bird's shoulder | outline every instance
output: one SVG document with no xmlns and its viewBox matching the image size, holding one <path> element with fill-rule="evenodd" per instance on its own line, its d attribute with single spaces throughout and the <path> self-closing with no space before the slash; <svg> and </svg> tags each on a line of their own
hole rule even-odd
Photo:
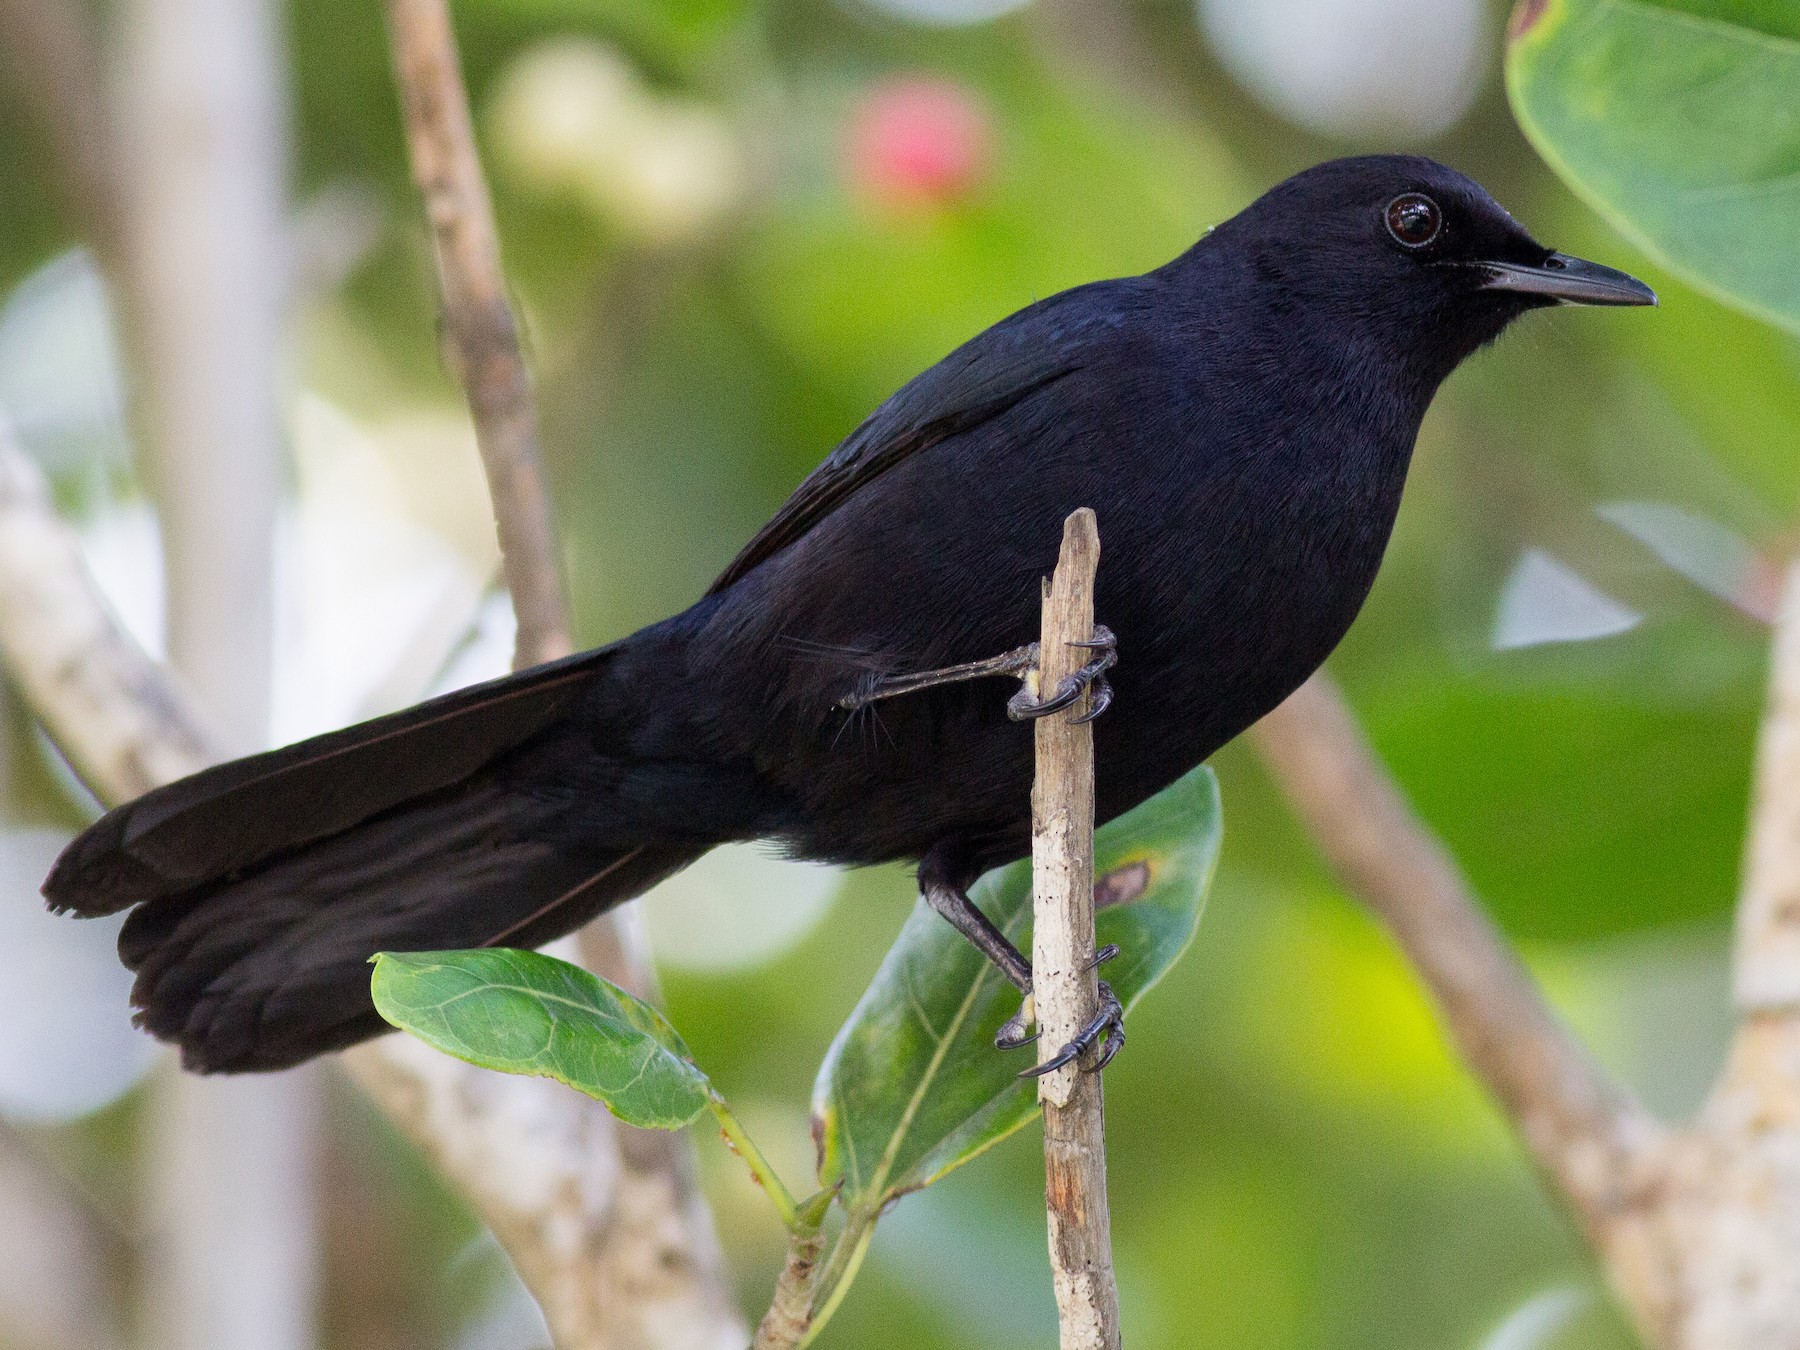
<svg viewBox="0 0 1800 1350">
<path fill-rule="evenodd" d="M 901 462 L 942 441 L 980 427 L 1076 372 L 1114 360 L 1145 331 L 1158 301 L 1159 280 L 1153 275 L 1088 283 L 1037 302 L 992 325 L 910 381 L 867 417 L 798 487 L 781 509 L 763 526 L 714 583 L 709 593 L 722 591 L 804 535 L 859 490 Z"/>
</svg>

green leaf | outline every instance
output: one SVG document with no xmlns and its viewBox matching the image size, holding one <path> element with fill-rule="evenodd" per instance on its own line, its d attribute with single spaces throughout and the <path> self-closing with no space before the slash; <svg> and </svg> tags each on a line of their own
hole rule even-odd
<svg viewBox="0 0 1800 1350">
<path fill-rule="evenodd" d="M 1800 332 L 1800 115 L 1800 6 L 1789 0 L 1522 0 L 1514 16 L 1507 60 L 1508 88 L 1515 113 L 1534 146 L 1571 186 L 1646 252 L 1701 288 L 1770 322 Z"/>
<path fill-rule="evenodd" d="M 870 986 L 829 1050 L 815 1084 L 813 1110 L 822 1185 L 843 1185 L 843 1204 L 854 1213 L 872 1213 L 898 1195 L 925 1186 L 1029 1122 L 1037 1114 L 1035 1083 L 1016 1076 L 1035 1060 L 1030 1050 L 1002 1054 L 992 1043 L 999 1026 L 1019 1008 L 1019 996 L 964 939 L 921 903 L 912 914 Z M 1104 974 L 1128 1008 L 1170 968 L 1194 937 L 1218 852 L 1221 822 L 1216 780 L 1204 766 L 1099 832 L 1096 842 L 1097 902 L 1106 904 L 1108 890 L 1127 902 L 1108 904 L 1097 916 L 1098 941 L 1122 948 Z M 1018 944 L 1029 949 L 1030 867 L 1028 859 L 984 878 L 971 894 L 984 911 Z"/>
<path fill-rule="evenodd" d="M 653 1007 L 580 967 L 534 952 L 505 949 L 378 954 L 371 987 L 377 1009 L 385 1019 L 447 1054 L 501 1072 L 550 1077 L 603 1102 L 619 1119 L 644 1128 L 676 1129 L 691 1122 L 712 1103 L 711 1086 L 677 1033 Z"/>
</svg>

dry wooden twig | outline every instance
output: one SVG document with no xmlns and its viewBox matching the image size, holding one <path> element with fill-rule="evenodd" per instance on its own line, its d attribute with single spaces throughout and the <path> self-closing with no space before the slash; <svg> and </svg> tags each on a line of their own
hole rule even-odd
<svg viewBox="0 0 1800 1350">
<path fill-rule="evenodd" d="M 1033 791 L 1033 992 L 1042 1064 L 1093 1019 L 1098 1006 L 1094 920 L 1094 772 L 1092 726 L 1075 722 L 1089 701 L 1085 698 L 1065 712 L 1040 719 L 1036 725 L 1036 775 Z M 1072 1063 L 1038 1079 L 1044 1122 L 1049 1245 L 1063 1350 L 1119 1350 L 1120 1332 L 1107 1196 L 1102 1075 Z M 1092 639 L 1094 627 L 1094 580 L 1100 552 L 1094 512 L 1084 507 L 1066 519 L 1060 557 L 1043 599 L 1038 689 L 1046 695 L 1084 663 L 1088 652 L 1072 644 Z"/>
<path fill-rule="evenodd" d="M 472 122 L 446 0 L 388 0 L 388 20 L 414 178 L 424 197 L 433 239 L 448 342 L 469 402 L 494 505 L 505 574 L 518 620 L 516 665 L 524 667 L 565 655 L 573 650 L 555 544 L 555 531 L 540 460 L 535 403 L 505 283 L 491 201 L 474 142 Z"/>
</svg>

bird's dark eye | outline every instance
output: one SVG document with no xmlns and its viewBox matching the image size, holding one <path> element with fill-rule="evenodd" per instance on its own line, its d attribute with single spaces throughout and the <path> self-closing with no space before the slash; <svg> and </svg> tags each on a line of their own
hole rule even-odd
<svg viewBox="0 0 1800 1350">
<path fill-rule="evenodd" d="M 1422 193 L 1407 193 L 1396 198 L 1389 205 L 1386 212 L 1387 228 L 1396 241 L 1408 248 L 1420 248 L 1432 242 L 1442 230 L 1442 213 L 1436 202 Z"/>
</svg>

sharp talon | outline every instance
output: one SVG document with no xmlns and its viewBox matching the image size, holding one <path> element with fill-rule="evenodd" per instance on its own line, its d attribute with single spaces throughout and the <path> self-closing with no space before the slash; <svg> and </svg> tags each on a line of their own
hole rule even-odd
<svg viewBox="0 0 1800 1350">
<path fill-rule="evenodd" d="M 1076 1059 L 1079 1053 L 1075 1043 L 1072 1042 L 1050 1060 L 1020 1072 L 1018 1076 L 1022 1078 L 1038 1078 L 1056 1071 Z"/>
<path fill-rule="evenodd" d="M 1092 1068 L 1092 1072 L 1102 1072 L 1126 1042 L 1122 1022 L 1112 1029 L 1100 1051 L 1097 1059 Z"/>
<path fill-rule="evenodd" d="M 1014 1028 L 1012 1022 L 1017 1019 L 1012 1019 L 1000 1029 L 996 1035 L 994 1043 L 996 1048 L 1002 1051 L 1009 1051 L 1023 1048 L 1035 1043 L 1038 1038 L 1038 1031 L 1025 1031 L 1022 1026 Z"/>
<path fill-rule="evenodd" d="M 1021 1072 L 1020 1077 L 1041 1077 L 1076 1061 L 1104 1035 L 1108 1038 L 1092 1066 L 1081 1066 L 1089 1072 L 1098 1072 L 1106 1067 L 1124 1044 L 1123 1006 L 1107 983 L 1102 980 L 1099 984 L 1100 1006 L 1095 1017 L 1066 1045 L 1049 1060 L 1030 1069 Z"/>
<path fill-rule="evenodd" d="M 1092 701 L 1089 709 L 1074 719 L 1074 725 L 1088 724 L 1099 718 L 1110 706 L 1113 700 L 1113 692 L 1109 682 L 1102 676 L 1095 680 L 1092 690 Z"/>
<path fill-rule="evenodd" d="M 1085 966 L 1083 970 L 1092 970 L 1116 958 L 1120 953 L 1120 948 L 1118 944 L 1106 944 L 1098 949 L 1090 962 Z"/>
<path fill-rule="evenodd" d="M 1065 709 L 1078 700 L 1083 692 L 1084 685 L 1077 674 L 1065 678 L 1059 685 L 1054 695 L 1047 699 L 1038 700 L 1024 687 L 1009 700 L 1007 707 L 1009 717 L 1016 721 L 1035 720 Z"/>
<path fill-rule="evenodd" d="M 1039 1038 L 1036 1030 L 1027 1030 L 1035 1021 L 1035 1004 L 1031 994 L 1027 992 L 1019 1010 L 1001 1026 L 995 1037 L 996 1049 L 1007 1050 L 1022 1048 L 1035 1042 Z"/>
<path fill-rule="evenodd" d="M 1106 626 L 1096 624 L 1092 639 L 1072 642 L 1068 645 L 1086 649 L 1098 649 L 1116 652 L 1117 642 L 1115 635 Z"/>
</svg>

